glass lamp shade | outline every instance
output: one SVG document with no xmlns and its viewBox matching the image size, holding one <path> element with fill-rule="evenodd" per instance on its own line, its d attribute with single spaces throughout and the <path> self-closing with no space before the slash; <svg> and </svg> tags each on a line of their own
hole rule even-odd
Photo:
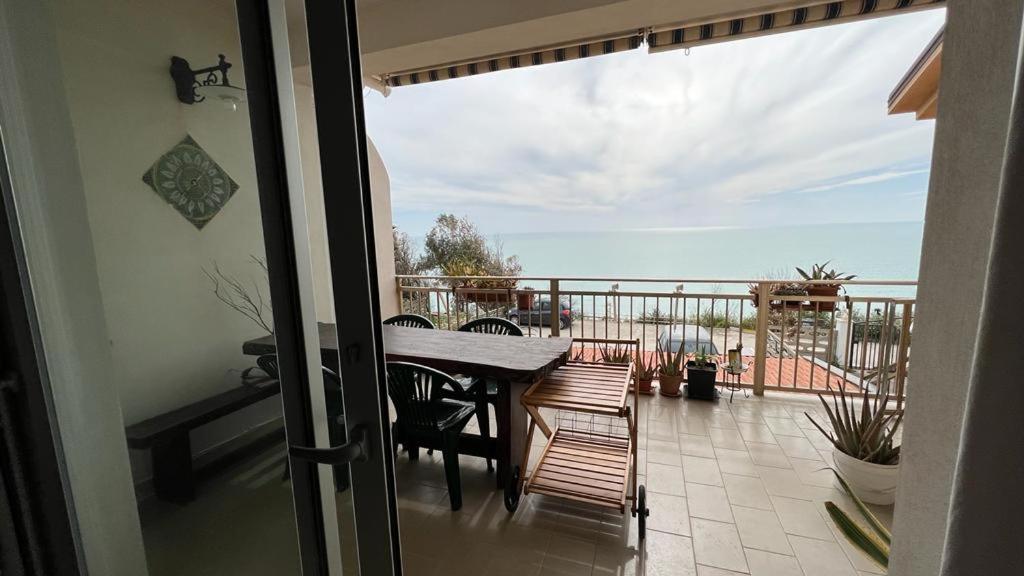
<svg viewBox="0 0 1024 576">
<path fill-rule="evenodd" d="M 206 100 L 213 102 L 219 102 L 226 108 L 233 111 L 237 110 L 238 104 L 245 102 L 245 90 L 237 87 L 218 84 L 211 84 L 213 85 L 198 86 L 195 90 L 197 94 Z"/>
</svg>

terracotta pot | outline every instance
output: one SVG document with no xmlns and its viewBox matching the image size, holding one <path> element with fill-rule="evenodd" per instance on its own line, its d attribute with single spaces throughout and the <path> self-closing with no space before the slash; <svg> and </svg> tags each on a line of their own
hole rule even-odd
<svg viewBox="0 0 1024 576">
<path fill-rule="evenodd" d="M 894 504 L 899 472 L 899 464 L 891 465 L 885 465 L 866 462 L 855 458 L 844 453 L 837 449 L 833 449 L 833 457 L 837 470 L 857 496 L 866 503 L 881 505 L 890 505 Z M 835 485 L 841 490 L 837 479 Z"/>
<path fill-rule="evenodd" d="M 653 378 L 649 378 L 645 379 L 642 378 L 638 380 L 639 384 L 639 392 L 642 394 L 653 394 Z"/>
<path fill-rule="evenodd" d="M 840 285 L 807 285 L 807 291 L 809 296 L 816 296 L 837 297 L 840 289 Z M 835 302 L 809 302 L 812 308 L 816 307 L 819 312 L 828 312 L 834 310 L 835 306 Z"/>
<path fill-rule="evenodd" d="M 680 389 L 683 378 L 683 374 L 673 375 L 667 375 L 659 372 L 659 393 L 664 396 L 677 397 L 681 396 Z"/>
<path fill-rule="evenodd" d="M 508 303 L 511 299 L 511 295 L 512 291 L 508 289 L 485 289 L 478 291 L 463 288 L 456 291 L 457 296 L 467 301 L 483 303 Z"/>
</svg>

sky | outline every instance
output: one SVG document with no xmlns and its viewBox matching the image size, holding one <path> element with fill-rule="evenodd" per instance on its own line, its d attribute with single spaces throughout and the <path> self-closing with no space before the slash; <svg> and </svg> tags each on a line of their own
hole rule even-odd
<svg viewBox="0 0 1024 576">
<path fill-rule="evenodd" d="M 644 46 L 635 51 L 392 89 L 388 98 L 369 90 L 366 97 L 367 130 L 385 162 L 390 179 L 394 225 L 413 236 L 424 234 L 441 211 L 468 217 L 487 233 L 774 226 L 808 223 L 922 221 L 935 121 L 915 121 L 913 114 L 887 116 L 888 94 L 941 26 L 945 10 L 931 11 L 749 39 L 649 55 Z"/>
</svg>

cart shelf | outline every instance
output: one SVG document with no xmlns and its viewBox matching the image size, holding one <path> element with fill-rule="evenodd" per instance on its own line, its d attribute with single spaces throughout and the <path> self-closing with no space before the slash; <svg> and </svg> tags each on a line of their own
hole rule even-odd
<svg viewBox="0 0 1024 576">
<path fill-rule="evenodd" d="M 632 375 L 632 365 L 601 364 L 577 362 L 571 362 L 555 370 L 546 378 L 532 386 L 522 397 L 524 405 L 623 417 L 626 412 L 626 399 Z"/>
<path fill-rule="evenodd" d="M 535 470 L 529 475 L 525 485 L 525 492 L 546 494 L 590 503 L 624 512 L 628 485 L 628 474 L 632 459 L 630 438 L 609 437 L 593 438 L 557 428 L 548 442 Z"/>
</svg>

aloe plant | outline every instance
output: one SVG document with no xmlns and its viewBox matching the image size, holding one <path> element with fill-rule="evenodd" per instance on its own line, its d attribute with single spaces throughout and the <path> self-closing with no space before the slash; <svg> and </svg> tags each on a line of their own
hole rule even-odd
<svg viewBox="0 0 1024 576">
<path fill-rule="evenodd" d="M 900 454 L 900 446 L 893 446 L 893 439 L 902 421 L 903 415 L 902 410 L 887 412 L 887 406 L 890 399 L 887 382 L 878 387 L 873 394 L 865 388 L 862 395 L 862 405 L 858 411 L 851 396 L 848 400 L 844 384 L 837 384 L 838 394 L 829 386 L 832 403 L 831 407 L 822 394 L 817 395 L 828 415 L 831 431 L 828 431 L 806 412 L 805 414 L 815 427 L 832 442 L 836 449 L 854 458 L 871 463 L 890 465 L 898 463 Z"/>
<path fill-rule="evenodd" d="M 717 358 L 713 355 L 708 353 L 706 346 L 698 344 L 692 360 L 693 367 L 704 369 L 715 365 Z"/>
<path fill-rule="evenodd" d="M 670 376 L 681 376 L 683 373 L 683 368 L 685 364 L 685 359 L 684 346 L 680 346 L 679 350 L 673 352 L 670 350 L 665 350 L 659 341 L 657 348 L 657 362 L 659 374 Z"/>
<path fill-rule="evenodd" d="M 834 269 L 826 270 L 825 266 L 829 264 L 830 260 L 822 264 L 813 264 L 811 273 L 808 273 L 799 267 L 796 267 L 796 271 L 802 276 L 804 280 L 853 280 L 857 275 L 846 275 L 842 272 L 838 272 Z"/>
<path fill-rule="evenodd" d="M 890 555 L 891 533 L 870 510 L 861 499 L 857 497 L 839 473 L 833 470 L 842 488 L 852 500 L 863 518 L 869 524 L 866 528 L 851 518 L 846 512 L 831 501 L 826 501 L 825 506 L 827 511 L 840 530 L 849 541 L 881 566 L 887 569 Z"/>
<path fill-rule="evenodd" d="M 623 364 L 627 364 L 631 362 L 634 356 L 627 346 L 618 346 L 620 345 L 610 346 L 605 345 L 600 348 L 601 361 L 605 363 Z"/>
<path fill-rule="evenodd" d="M 654 358 L 648 360 L 647 355 L 641 351 L 638 350 L 636 355 L 635 364 L 636 375 L 639 380 L 649 380 L 653 379 L 657 368 L 657 360 Z"/>
</svg>

